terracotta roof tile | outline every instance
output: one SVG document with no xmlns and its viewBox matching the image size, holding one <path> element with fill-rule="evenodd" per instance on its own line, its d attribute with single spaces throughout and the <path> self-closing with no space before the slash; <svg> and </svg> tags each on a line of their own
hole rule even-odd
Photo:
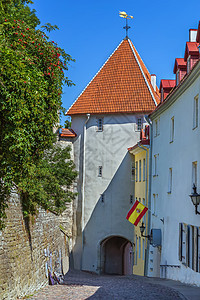
<svg viewBox="0 0 200 300">
<path fill-rule="evenodd" d="M 199 51 L 198 49 L 199 43 L 195 42 L 186 42 L 186 46 L 185 51 L 184 60 L 186 61 L 189 55 L 197 55 L 197 56 L 199 55 Z"/>
<path fill-rule="evenodd" d="M 61 131 L 60 136 L 63 137 L 71 137 L 72 138 L 78 136 L 76 134 L 72 129 L 62 128 Z"/>
<path fill-rule="evenodd" d="M 67 114 L 70 115 L 90 113 L 98 114 L 119 113 L 141 113 L 150 112 L 155 109 L 157 103 L 159 103 L 159 94 L 157 86 L 156 89 L 156 93 L 151 85 L 151 77 L 142 60 L 136 50 L 131 41 L 124 39 L 95 76 L 68 111 Z"/>
</svg>

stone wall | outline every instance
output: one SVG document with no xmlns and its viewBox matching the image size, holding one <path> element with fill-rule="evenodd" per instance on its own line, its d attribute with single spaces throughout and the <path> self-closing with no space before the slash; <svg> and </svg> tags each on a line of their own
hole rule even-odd
<svg viewBox="0 0 200 300">
<path fill-rule="evenodd" d="M 0 232 L 0 264 L 1 268 L 0 275 L 0 299 L 16 299 L 25 295 L 29 295 L 43 286 L 48 284 L 48 268 L 51 272 L 66 273 L 69 268 L 69 253 L 71 252 L 72 238 L 73 203 L 68 203 L 66 211 L 61 216 L 57 216 L 40 208 L 38 215 L 28 223 L 23 217 L 20 200 L 19 196 L 14 191 L 10 198 L 7 214 L 6 226 L 4 230 Z"/>
</svg>

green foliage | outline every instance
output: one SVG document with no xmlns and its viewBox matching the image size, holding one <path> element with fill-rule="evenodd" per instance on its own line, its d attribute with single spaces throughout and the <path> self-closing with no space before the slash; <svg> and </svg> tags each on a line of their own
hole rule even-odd
<svg viewBox="0 0 200 300">
<path fill-rule="evenodd" d="M 3 227 L 3 220 L 6 216 L 4 211 L 7 206 L 7 201 L 13 186 L 17 189 L 21 196 L 23 206 L 25 215 L 36 213 L 38 203 L 46 209 L 50 209 L 60 213 L 64 208 L 64 202 L 73 199 L 73 194 L 69 191 L 69 186 L 66 182 L 67 189 L 65 193 L 62 187 L 61 174 L 66 180 L 65 169 L 60 174 L 59 168 L 62 164 L 54 161 L 54 164 L 46 162 L 51 152 L 51 158 L 57 157 L 57 152 L 62 153 L 61 149 L 58 151 L 53 145 L 55 138 L 52 128 L 58 124 L 58 111 L 62 109 L 61 97 L 63 84 L 70 86 L 73 84 L 64 74 L 64 70 L 68 70 L 68 65 L 73 59 L 53 41 L 49 41 L 48 36 L 41 30 L 35 28 L 40 23 L 34 11 L 29 8 L 28 4 L 32 3 L 32 1 L 27 0 L 0 0 L 0 122 L 0 220 L 1 218 L 0 227 Z M 75 175 L 72 162 L 68 162 L 65 166 L 67 175 L 72 175 L 68 182 L 72 182 Z M 73 174 L 68 174 L 68 167 L 70 171 Z"/>
<path fill-rule="evenodd" d="M 67 120 L 66 119 L 64 126 L 65 128 L 70 129 L 71 127 L 71 121 Z"/>
</svg>

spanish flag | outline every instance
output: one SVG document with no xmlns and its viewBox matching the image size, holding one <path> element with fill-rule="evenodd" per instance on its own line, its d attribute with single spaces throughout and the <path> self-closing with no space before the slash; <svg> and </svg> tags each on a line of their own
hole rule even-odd
<svg viewBox="0 0 200 300">
<path fill-rule="evenodd" d="M 136 201 L 133 206 L 128 213 L 126 217 L 127 220 L 132 223 L 136 226 L 137 226 L 137 225 L 141 219 L 145 214 L 147 212 L 148 208 L 146 207 L 141 203 L 137 200 Z"/>
</svg>

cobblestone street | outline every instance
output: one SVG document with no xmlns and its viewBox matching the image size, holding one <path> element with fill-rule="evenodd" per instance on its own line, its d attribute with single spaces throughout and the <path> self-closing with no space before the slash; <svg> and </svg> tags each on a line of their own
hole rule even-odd
<svg viewBox="0 0 200 300">
<path fill-rule="evenodd" d="M 33 296 L 28 299 L 35 300 L 67 300 L 98 299 L 115 300 L 128 299 L 137 299 L 144 300 L 149 299 L 156 300 L 191 299 L 185 297 L 180 293 L 178 291 L 166 286 L 162 284 L 162 279 L 158 279 L 161 283 L 154 283 L 152 279 L 132 275 L 130 276 L 117 276 L 105 275 L 100 276 L 83 272 L 74 271 L 70 271 L 65 277 L 64 285 L 48 286 L 42 289 Z"/>
</svg>

